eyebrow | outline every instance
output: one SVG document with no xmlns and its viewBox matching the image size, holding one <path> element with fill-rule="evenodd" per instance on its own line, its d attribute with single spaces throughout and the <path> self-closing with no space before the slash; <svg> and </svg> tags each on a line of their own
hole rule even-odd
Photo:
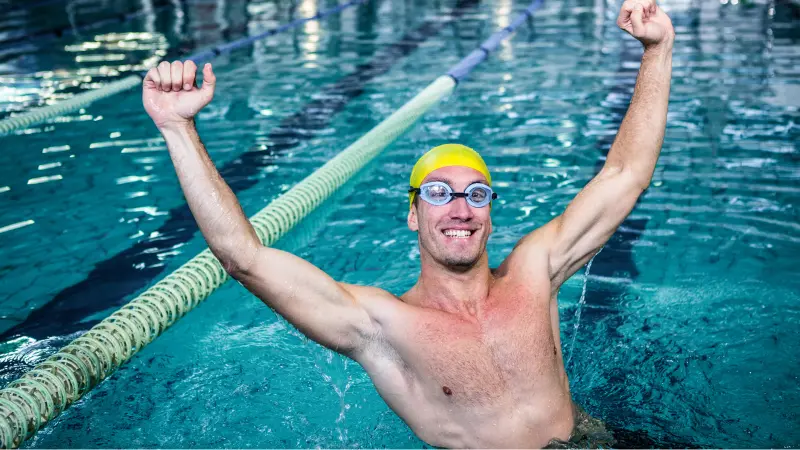
<svg viewBox="0 0 800 450">
<path fill-rule="evenodd" d="M 444 182 L 448 184 L 448 185 L 452 184 L 452 181 L 446 178 L 442 177 L 433 177 L 429 179 L 428 178 L 427 182 Z"/>
<path fill-rule="evenodd" d="M 451 186 L 452 188 L 452 181 L 446 178 L 442 177 L 433 177 L 429 179 L 425 182 L 443 182 Z M 487 180 L 483 179 L 475 179 L 467 184 L 469 185 L 467 186 L 477 183 L 481 183 L 485 184 Z"/>
</svg>

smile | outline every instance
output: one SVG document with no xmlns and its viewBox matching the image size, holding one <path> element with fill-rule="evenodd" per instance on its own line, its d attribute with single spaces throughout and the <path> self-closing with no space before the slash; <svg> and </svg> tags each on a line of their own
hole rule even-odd
<svg viewBox="0 0 800 450">
<path fill-rule="evenodd" d="M 442 232 L 448 237 L 455 238 L 467 238 L 471 236 L 473 231 L 469 230 L 447 229 Z"/>
</svg>

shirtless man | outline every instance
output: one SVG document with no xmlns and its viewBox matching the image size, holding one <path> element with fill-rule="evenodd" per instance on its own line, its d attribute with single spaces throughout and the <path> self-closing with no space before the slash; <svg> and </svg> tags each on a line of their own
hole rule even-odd
<svg viewBox="0 0 800 450">
<path fill-rule="evenodd" d="M 651 0 L 627 0 L 622 6 L 617 24 L 644 44 L 644 53 L 631 104 L 601 171 L 570 203 L 564 213 L 521 239 L 505 261 L 496 270 L 490 270 L 485 246 L 491 230 L 491 181 L 480 157 L 472 158 L 462 146 L 456 163 L 444 164 L 436 154 L 412 174 L 413 198 L 407 220 L 410 229 L 418 233 L 421 274 L 415 286 L 399 297 L 378 288 L 340 283 L 306 261 L 291 254 L 262 245 L 234 195 L 214 167 L 194 127 L 193 116 L 213 98 L 215 78 L 210 65 L 205 65 L 202 89 L 195 86 L 196 67 L 192 61 L 163 63 L 146 74 L 143 92 L 144 106 L 165 139 L 183 191 L 205 239 L 228 273 L 311 339 L 362 364 L 382 397 L 422 440 L 439 447 L 542 447 L 553 439 L 569 440 L 575 424 L 575 413 L 561 351 L 557 297 L 560 286 L 600 249 L 633 208 L 639 196 L 649 185 L 663 141 L 671 76 L 671 57 L 674 33 L 669 17 Z"/>
</svg>

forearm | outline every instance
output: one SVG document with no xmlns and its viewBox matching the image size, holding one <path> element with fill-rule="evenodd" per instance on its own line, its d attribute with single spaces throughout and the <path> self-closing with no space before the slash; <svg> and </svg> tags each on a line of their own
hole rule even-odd
<svg viewBox="0 0 800 450">
<path fill-rule="evenodd" d="M 627 170 L 635 176 L 642 189 L 646 189 L 650 182 L 663 142 L 666 124 L 672 65 L 672 42 L 667 45 L 650 48 L 645 50 L 630 105 L 621 125 L 616 138 L 607 157 L 606 166 Z"/>
<path fill-rule="evenodd" d="M 160 129 L 165 140 L 183 192 L 196 221 L 211 250 L 229 271 L 250 264 L 260 243 L 256 234 L 234 194 L 222 178 L 210 158 L 192 122 L 188 122 L 185 126 Z"/>
</svg>

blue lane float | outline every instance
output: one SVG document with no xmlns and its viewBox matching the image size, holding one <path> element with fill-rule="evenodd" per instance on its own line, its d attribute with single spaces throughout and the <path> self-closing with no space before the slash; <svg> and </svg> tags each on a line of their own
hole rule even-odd
<svg viewBox="0 0 800 450">
<path fill-rule="evenodd" d="M 210 250 L 206 249 L 91 329 L 0 391 L 0 444 L 6 448 L 18 446 L 146 346 L 178 320 L 197 306 L 230 278 Z M 474 52 L 435 80 L 395 112 L 336 156 L 249 219 L 263 245 L 270 245 L 283 236 L 407 130 L 442 99 L 452 93 L 458 82 L 464 78 L 516 29 L 509 26 L 495 33 L 479 47 L 482 57 L 475 57 Z M 536 0 L 511 23 L 522 24 L 543 1 Z"/>
<path fill-rule="evenodd" d="M 447 72 L 457 83 L 461 81 L 479 64 L 487 58 L 499 45 L 502 41 L 506 39 L 512 34 L 529 19 L 533 17 L 534 12 L 540 8 L 543 4 L 543 0 L 536 0 L 529 5 L 526 9 L 512 20 L 509 25 L 493 34 L 482 43 L 478 48 L 474 50 L 466 57 Z"/>
<path fill-rule="evenodd" d="M 16 130 L 36 125 L 58 116 L 64 115 L 85 107 L 97 101 L 131 89 L 139 86 L 147 72 L 144 71 L 107 84 L 101 88 L 80 94 L 56 104 L 36 109 L 4 119 L 0 121 L 0 136 L 9 134 Z M 353 0 L 318 12 L 312 16 L 294 20 L 277 28 L 271 29 L 253 36 L 238 39 L 229 43 L 218 45 L 183 58 L 193 60 L 199 65 L 223 54 L 252 45 L 255 41 L 290 30 L 310 21 L 319 20 L 342 11 L 348 8 L 363 4 L 370 0 Z"/>
</svg>

